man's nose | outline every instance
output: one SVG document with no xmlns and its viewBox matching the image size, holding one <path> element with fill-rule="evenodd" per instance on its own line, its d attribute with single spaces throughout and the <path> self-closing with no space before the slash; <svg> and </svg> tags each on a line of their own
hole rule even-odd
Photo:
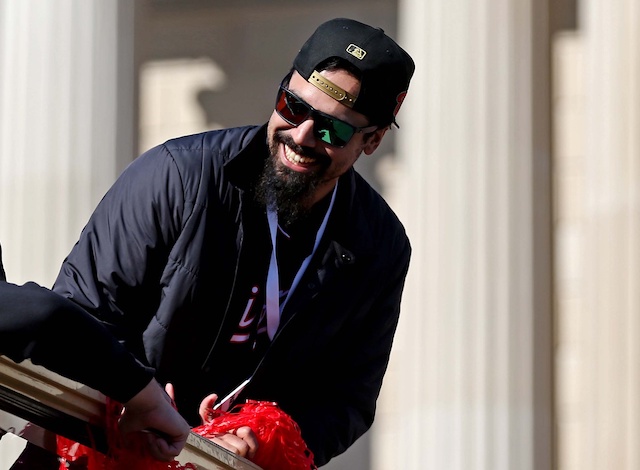
<svg viewBox="0 0 640 470">
<path fill-rule="evenodd" d="M 308 118 L 303 122 L 299 125 L 291 130 L 291 136 L 298 145 L 304 147 L 314 147 L 316 144 L 316 139 L 314 133 L 314 122 L 312 118 Z"/>
</svg>

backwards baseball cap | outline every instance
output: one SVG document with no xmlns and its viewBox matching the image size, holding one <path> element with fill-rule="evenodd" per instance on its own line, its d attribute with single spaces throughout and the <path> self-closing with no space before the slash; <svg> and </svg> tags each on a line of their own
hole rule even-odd
<svg viewBox="0 0 640 470">
<path fill-rule="evenodd" d="M 383 126 L 396 123 L 395 118 L 408 90 L 410 80 L 414 72 L 415 64 L 409 54 L 379 28 L 375 28 L 352 19 L 338 18 L 322 23 L 301 48 L 293 63 L 294 69 L 308 81 L 343 104 L 368 117 L 372 124 Z M 352 64 L 360 73 L 361 87 L 358 96 L 351 95 L 321 75 L 316 69 L 319 64 L 333 57 L 341 58 Z"/>
</svg>

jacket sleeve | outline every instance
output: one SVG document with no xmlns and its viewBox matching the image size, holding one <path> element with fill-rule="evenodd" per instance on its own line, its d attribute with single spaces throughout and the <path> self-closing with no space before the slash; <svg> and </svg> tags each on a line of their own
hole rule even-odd
<svg viewBox="0 0 640 470">
<path fill-rule="evenodd" d="M 153 315 L 160 301 L 162 287 L 160 280 L 173 243 L 179 232 L 185 207 L 182 177 L 173 158 L 165 146 L 161 145 L 150 150 L 139 157 L 126 168 L 98 205 L 83 230 L 78 241 L 63 263 L 53 288 L 55 292 L 72 300 L 93 315 L 110 324 L 115 334 L 121 339 L 139 342 L 140 333 Z M 140 344 L 129 344 L 135 350 Z"/>
<path fill-rule="evenodd" d="M 85 384 L 122 403 L 126 402 L 147 385 L 153 376 L 153 369 L 143 366 L 119 343 L 103 324 L 74 304 L 51 291 L 34 283 L 30 283 L 20 286 L 0 281 L 0 352 L 17 363 L 29 358 L 33 362 L 68 378 Z"/>
<path fill-rule="evenodd" d="M 348 336 L 342 335 L 335 339 L 336 353 L 330 362 L 335 366 L 321 379 L 326 385 L 317 389 L 323 390 L 323 396 L 318 395 L 313 398 L 317 407 L 311 407 L 300 416 L 299 421 L 306 442 L 314 452 L 317 466 L 323 465 L 332 458 L 344 452 L 372 426 L 376 409 L 376 404 L 388 364 L 392 345 L 400 314 L 400 301 L 408 268 L 409 259 L 407 254 L 406 263 L 399 262 L 396 273 L 388 272 L 390 281 L 381 291 L 376 291 L 375 299 L 364 320 L 355 328 L 344 329 L 352 334 Z M 339 347 L 337 343 L 348 344 L 344 347 Z"/>
</svg>

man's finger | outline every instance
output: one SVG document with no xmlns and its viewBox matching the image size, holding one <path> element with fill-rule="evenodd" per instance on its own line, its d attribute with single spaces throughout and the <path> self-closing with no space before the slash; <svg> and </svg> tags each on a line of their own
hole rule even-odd
<svg viewBox="0 0 640 470">
<path fill-rule="evenodd" d="M 213 413 L 212 412 L 213 406 L 218 399 L 218 395 L 214 393 L 209 395 L 202 400 L 199 407 L 199 414 L 201 418 L 203 425 L 211 421 L 213 417 Z"/>
</svg>

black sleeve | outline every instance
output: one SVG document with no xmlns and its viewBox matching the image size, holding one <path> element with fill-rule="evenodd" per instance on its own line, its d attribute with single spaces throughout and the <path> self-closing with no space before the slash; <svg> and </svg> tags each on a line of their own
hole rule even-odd
<svg viewBox="0 0 640 470">
<path fill-rule="evenodd" d="M 153 376 L 154 371 L 138 362 L 115 338 L 103 324 L 81 308 L 57 294 L 34 283 L 30 283 L 20 286 L 0 281 L 0 353 L 17 362 L 27 359 L 61 375 L 89 386 L 120 402 L 126 402 L 146 386 Z"/>
<path fill-rule="evenodd" d="M 128 166 L 105 195 L 94 211 L 75 245 L 63 263 L 52 290 L 83 308 L 92 315 L 111 325 L 112 331 L 118 338 L 126 341 L 127 348 L 143 358 L 142 334 L 157 311 L 162 295 L 162 274 L 167 264 L 169 253 L 182 228 L 182 213 L 191 213 L 184 205 L 182 177 L 171 154 L 164 146 L 158 146 L 144 153 Z"/>
</svg>

